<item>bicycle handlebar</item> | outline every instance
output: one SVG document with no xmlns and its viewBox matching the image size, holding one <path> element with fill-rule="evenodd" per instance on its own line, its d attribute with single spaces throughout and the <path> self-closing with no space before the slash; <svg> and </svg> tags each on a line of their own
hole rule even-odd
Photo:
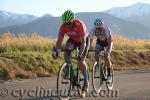
<svg viewBox="0 0 150 100">
<path fill-rule="evenodd" d="M 72 52 L 70 51 L 74 51 L 74 49 L 55 49 L 56 52 L 61 52 L 68 51 Z M 77 59 L 79 53 L 78 49 L 76 49 L 77 53 L 76 55 L 77 57 L 70 56 L 71 58 L 76 59 Z M 54 48 L 53 49 L 54 51 Z"/>
<path fill-rule="evenodd" d="M 73 51 L 75 49 L 56 49 L 57 52 L 61 52 L 68 51 Z M 99 50 L 87 50 L 90 52 L 99 52 Z M 100 52 L 105 52 L 105 50 L 101 50 Z"/>
</svg>

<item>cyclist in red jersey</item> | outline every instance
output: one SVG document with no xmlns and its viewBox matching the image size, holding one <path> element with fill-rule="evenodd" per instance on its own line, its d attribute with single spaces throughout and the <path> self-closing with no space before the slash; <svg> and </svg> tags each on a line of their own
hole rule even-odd
<svg viewBox="0 0 150 100">
<path fill-rule="evenodd" d="M 56 49 L 61 49 L 62 47 L 62 45 L 61 45 L 65 35 L 66 34 L 69 38 L 66 43 L 65 45 L 65 49 L 76 49 L 74 48 L 79 47 L 80 49 L 79 51 L 78 64 L 80 68 L 84 78 L 84 83 L 82 89 L 82 91 L 86 91 L 87 93 L 89 85 L 89 80 L 87 70 L 87 65 L 85 59 L 90 45 L 90 41 L 88 36 L 89 34 L 85 25 L 81 20 L 77 19 L 75 19 L 75 14 L 70 10 L 65 11 L 62 15 L 62 19 L 63 23 L 60 28 L 59 31 L 58 39 L 57 40 L 56 45 Z M 64 58 L 66 63 L 67 62 L 69 58 L 68 57 L 69 53 L 67 51 L 64 54 Z M 51 55 L 54 57 L 52 58 L 56 59 L 58 55 L 59 54 L 55 51 L 52 52 L 56 52 Z M 69 75 L 66 73 L 67 74 L 65 78 Z M 52 55 L 54 54 L 56 54 L 57 55 Z"/>
</svg>

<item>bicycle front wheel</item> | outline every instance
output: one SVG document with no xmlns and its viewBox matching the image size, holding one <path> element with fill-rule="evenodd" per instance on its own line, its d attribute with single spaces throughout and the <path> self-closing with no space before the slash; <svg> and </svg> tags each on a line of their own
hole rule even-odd
<svg viewBox="0 0 150 100">
<path fill-rule="evenodd" d="M 68 79 L 64 79 L 66 72 L 65 74 L 65 69 L 67 65 L 67 63 L 64 63 L 60 68 L 59 72 L 57 76 L 57 93 L 60 100 L 68 100 L 69 98 L 71 88 L 70 75 L 70 70 L 69 73 Z"/>
<path fill-rule="evenodd" d="M 100 93 L 101 87 L 103 83 L 102 72 L 102 70 L 98 62 L 95 62 L 92 69 L 92 84 L 93 88 L 96 93 Z"/>
</svg>

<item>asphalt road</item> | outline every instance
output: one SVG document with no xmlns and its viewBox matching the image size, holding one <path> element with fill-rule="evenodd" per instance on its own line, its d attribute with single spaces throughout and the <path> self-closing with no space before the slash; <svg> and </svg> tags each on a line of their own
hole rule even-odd
<svg viewBox="0 0 150 100">
<path fill-rule="evenodd" d="M 114 87 L 112 91 L 110 92 L 108 92 L 105 85 L 103 85 L 103 88 L 100 94 L 92 94 L 92 87 L 90 87 L 90 91 L 86 98 L 75 97 L 71 97 L 71 100 L 114 100 L 150 100 L 150 70 L 132 70 L 128 71 L 115 71 L 114 75 Z M 58 99 L 55 92 L 56 92 L 56 77 L 54 76 L 52 77 L 41 78 L 33 79 L 29 79 L 13 81 L 0 82 L 0 100 L 58 100 Z"/>
</svg>

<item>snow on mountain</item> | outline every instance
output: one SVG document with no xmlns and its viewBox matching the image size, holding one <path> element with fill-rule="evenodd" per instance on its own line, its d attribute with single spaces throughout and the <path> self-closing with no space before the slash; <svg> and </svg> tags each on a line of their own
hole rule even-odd
<svg viewBox="0 0 150 100">
<path fill-rule="evenodd" d="M 22 24 L 24 24 L 34 20 L 37 18 L 36 16 L 24 14 L 18 14 L 12 13 L 5 11 L 0 11 L 0 23 L 1 21 L 0 27 L 5 27 L 13 25 Z"/>
<path fill-rule="evenodd" d="M 142 16 L 140 17 L 150 15 L 150 4 L 142 3 L 136 3 L 136 4 L 126 7 L 117 7 L 104 11 L 104 12 L 115 16 L 121 18 L 126 18 L 134 16 Z"/>
</svg>

